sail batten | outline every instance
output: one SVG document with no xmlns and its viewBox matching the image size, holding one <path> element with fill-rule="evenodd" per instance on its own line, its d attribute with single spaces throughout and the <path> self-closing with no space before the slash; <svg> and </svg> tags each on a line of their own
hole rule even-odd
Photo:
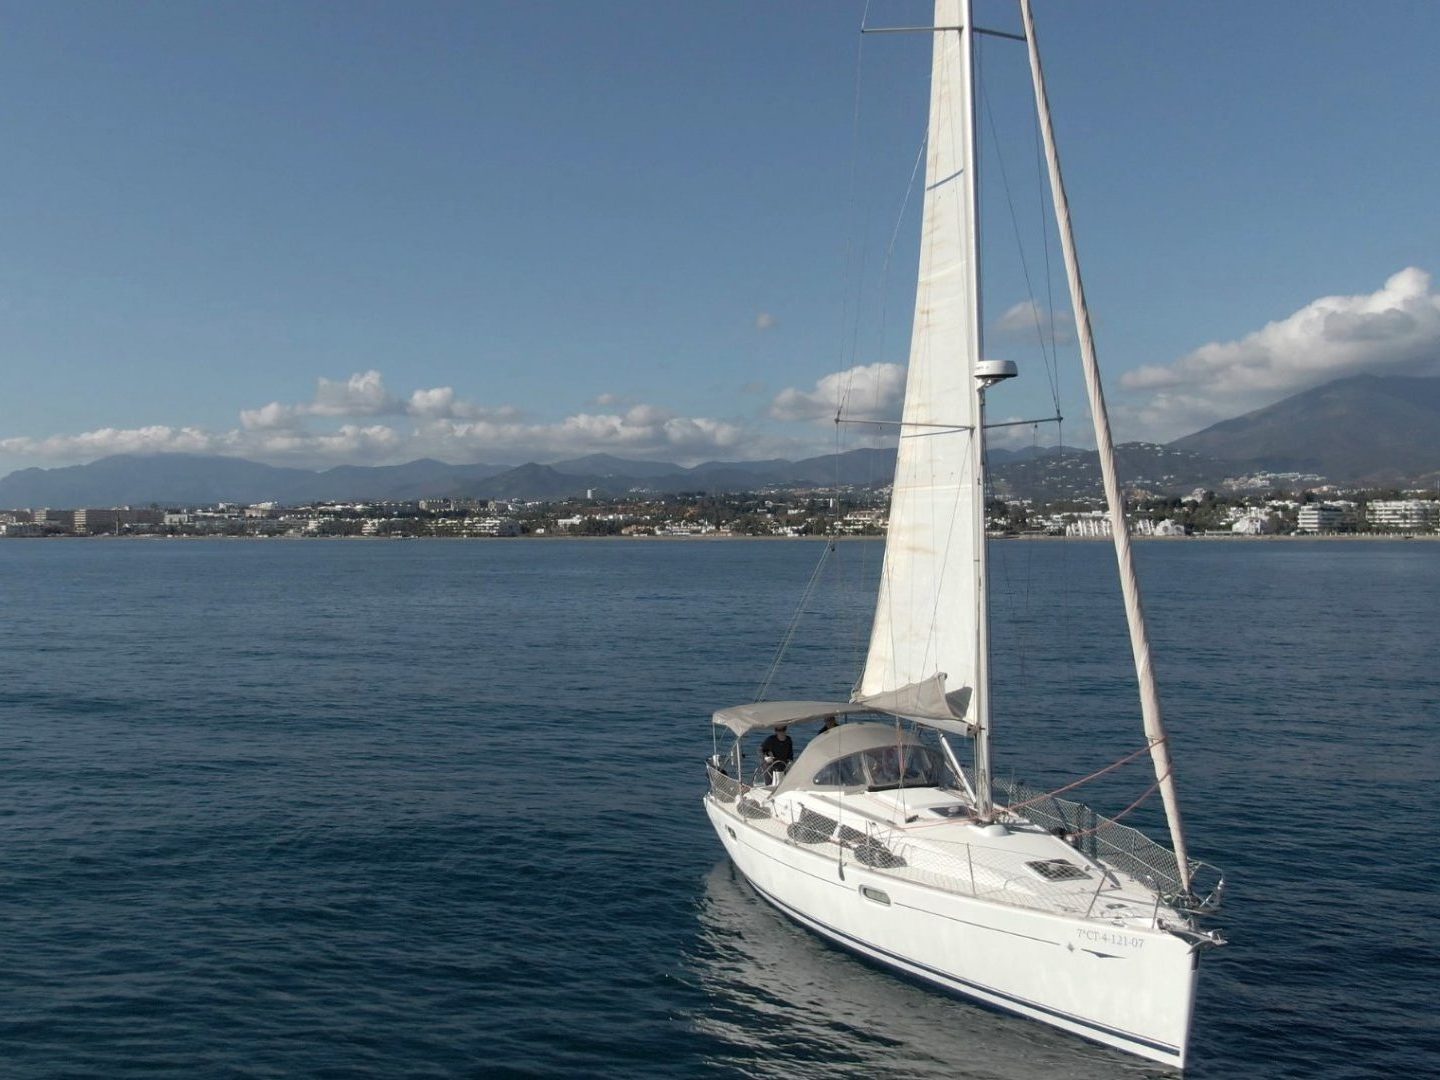
<svg viewBox="0 0 1440 1080">
<path fill-rule="evenodd" d="M 979 587 L 975 565 L 974 515 L 984 512 L 975 502 L 981 458 L 977 395 L 973 376 L 979 352 L 972 115 L 965 30 L 944 30 L 934 33 L 919 273 L 904 405 L 881 586 L 866 664 L 857 692 L 862 698 L 887 693 L 945 674 L 949 691 L 977 686 Z M 959 0 L 937 0 L 935 26 L 962 27 L 968 22 L 968 5 Z"/>
</svg>

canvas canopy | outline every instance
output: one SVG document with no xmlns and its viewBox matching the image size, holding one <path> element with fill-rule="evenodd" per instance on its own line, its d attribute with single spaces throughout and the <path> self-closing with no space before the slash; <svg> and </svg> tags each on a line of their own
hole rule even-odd
<svg viewBox="0 0 1440 1080">
<path fill-rule="evenodd" d="M 829 764 L 843 757 L 868 750 L 889 747 L 922 745 L 919 739 L 909 732 L 898 732 L 893 724 L 872 723 L 848 725 L 816 736 L 787 770 L 771 797 L 796 788 L 808 788 L 813 785 L 817 774 Z"/>
<path fill-rule="evenodd" d="M 864 704 L 817 701 L 768 701 L 735 706 L 716 711 L 713 715 L 714 723 L 728 728 L 738 736 L 757 729 L 816 720 L 832 715 L 842 715 L 870 711 L 870 707 Z"/>
<path fill-rule="evenodd" d="M 929 679 L 890 691 L 857 698 L 849 703 L 814 701 L 757 702 L 718 710 L 713 715 L 714 724 L 726 727 L 738 736 L 762 728 L 818 720 L 831 715 L 845 715 L 866 712 L 881 712 L 912 720 L 940 730 L 966 735 L 970 734 L 971 727 L 964 719 L 970 696 L 969 687 L 947 694 L 945 690 L 945 673 L 939 673 Z"/>
<path fill-rule="evenodd" d="M 971 726 L 965 718 L 971 695 L 971 688 L 965 687 L 946 693 L 946 673 L 940 672 L 925 680 L 906 685 L 893 690 L 857 697 L 856 704 L 863 704 L 872 710 L 906 718 L 943 731 L 967 735 L 971 732 Z"/>
</svg>

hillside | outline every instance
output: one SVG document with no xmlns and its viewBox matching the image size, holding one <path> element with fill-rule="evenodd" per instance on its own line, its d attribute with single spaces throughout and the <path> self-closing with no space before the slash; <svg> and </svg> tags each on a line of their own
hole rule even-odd
<svg viewBox="0 0 1440 1080">
<path fill-rule="evenodd" d="M 1313 388 L 1264 408 L 1219 423 L 1169 444 L 1176 449 L 1191 451 L 1248 468 L 1319 473 L 1334 482 L 1378 485 L 1427 483 L 1440 474 L 1440 378 L 1358 375 Z"/>
<path fill-rule="evenodd" d="M 593 493 L 611 497 L 638 490 L 660 494 L 706 491 L 716 493 L 790 487 L 885 486 L 893 475 L 895 450 L 867 448 L 799 460 L 709 461 L 689 468 L 661 461 L 632 461 L 606 454 L 512 467 L 482 464 L 452 465 L 430 459 L 383 467 L 342 466 L 323 471 L 276 467 L 232 458 L 174 454 L 113 456 L 82 466 L 20 470 L 0 479 L 0 507 L 65 507 L 131 505 L 197 505 L 217 502 L 408 501 L 428 497 L 460 496 L 509 499 L 556 499 Z M 1160 493 L 1184 493 L 1199 487 L 1218 488 L 1226 477 L 1249 472 L 1308 472 L 1338 483 L 1377 486 L 1419 486 L 1440 482 L 1440 378 L 1361 375 L 1332 382 L 1164 445 L 1131 442 L 1116 449 L 1122 483 Z M 1094 452 L 1047 449 L 991 452 L 992 478 L 999 495 L 1045 500 L 1095 497 L 1101 486 Z"/>
</svg>

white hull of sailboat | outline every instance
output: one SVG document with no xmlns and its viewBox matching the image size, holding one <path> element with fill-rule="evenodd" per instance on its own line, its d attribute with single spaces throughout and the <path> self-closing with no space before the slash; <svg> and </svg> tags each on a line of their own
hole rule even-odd
<svg viewBox="0 0 1440 1080">
<path fill-rule="evenodd" d="M 775 837 L 706 797 L 706 810 L 732 861 L 761 896 L 790 917 L 833 942 L 881 964 L 957 994 L 1175 1068 L 1183 1068 L 1194 999 L 1197 960 L 1192 943 L 1163 930 L 1114 927 L 1104 922 L 996 903 L 911 882 L 850 860 L 841 868 L 834 855 Z"/>
</svg>

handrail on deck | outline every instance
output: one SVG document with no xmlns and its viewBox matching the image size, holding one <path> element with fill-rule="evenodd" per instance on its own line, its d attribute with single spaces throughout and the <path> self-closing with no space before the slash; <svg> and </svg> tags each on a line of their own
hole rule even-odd
<svg viewBox="0 0 1440 1080">
<path fill-rule="evenodd" d="M 1185 889 L 1174 852 L 1133 828 L 1098 814 L 1085 804 L 1045 794 L 1018 781 L 997 785 L 997 799 L 1007 805 L 1024 805 L 1024 813 L 1015 815 L 1051 832 L 1070 838 L 1073 845 L 1091 859 L 1153 886 L 1168 904 L 1193 914 L 1207 914 L 1220 908 L 1225 878 L 1219 869 L 1197 860 L 1189 860 L 1190 890 Z"/>
<path fill-rule="evenodd" d="M 1034 898 L 1005 888 L 1006 881 L 1025 872 L 1026 857 L 983 845 L 987 866 L 1000 880 L 993 888 L 978 881 L 973 846 L 966 841 L 964 856 L 932 850 L 939 841 L 932 836 L 925 845 L 913 844 L 903 831 L 857 817 L 848 825 L 807 808 L 789 821 L 776 817 L 771 803 L 750 797 L 755 787 L 727 774 L 712 762 L 706 762 L 711 794 L 720 804 L 735 804 L 735 811 L 754 825 L 782 834 L 789 842 L 806 845 L 833 844 L 875 869 L 910 877 L 974 896 L 1049 910 L 1072 910 L 1074 893 L 1025 878 Z M 1048 796 L 1013 781 L 997 790 L 1006 803 L 1025 803 L 1024 821 L 1071 839 L 1072 846 L 1104 871 L 1119 873 L 1149 887 L 1155 895 L 1150 915 L 1152 926 L 1159 924 L 1162 904 L 1186 913 L 1205 914 L 1218 909 L 1225 880 L 1217 869 L 1196 861 L 1191 861 L 1191 882 L 1204 883 L 1205 892 L 1199 896 L 1182 892 L 1175 855 L 1137 830 L 1104 817 L 1083 804 Z M 1090 918 L 1099 897 L 1115 881 L 1103 872 L 1083 917 Z"/>
</svg>

